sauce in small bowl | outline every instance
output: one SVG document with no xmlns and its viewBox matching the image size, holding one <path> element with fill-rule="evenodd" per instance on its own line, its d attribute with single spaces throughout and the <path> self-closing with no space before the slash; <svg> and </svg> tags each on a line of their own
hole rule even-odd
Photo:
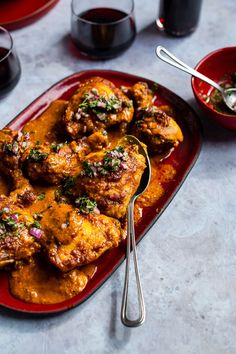
<svg viewBox="0 0 236 354">
<path fill-rule="evenodd" d="M 209 54 L 200 61 L 195 68 L 198 71 L 207 76 L 225 88 L 236 87 L 236 47 L 228 47 L 219 49 Z M 206 114 L 218 123 L 223 126 L 236 131 L 236 113 L 230 110 L 224 103 L 220 93 L 210 85 L 192 76 L 192 88 L 196 99 L 200 106 Z"/>
</svg>

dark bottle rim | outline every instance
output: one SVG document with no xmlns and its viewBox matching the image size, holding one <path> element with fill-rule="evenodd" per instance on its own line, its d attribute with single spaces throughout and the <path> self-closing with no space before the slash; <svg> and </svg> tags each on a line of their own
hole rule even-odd
<svg viewBox="0 0 236 354">
<path fill-rule="evenodd" d="M 131 8 L 128 14 L 122 18 L 118 20 L 113 21 L 105 24 L 107 26 L 115 25 L 122 22 L 127 19 L 134 16 L 134 0 L 130 0 L 131 4 Z M 81 17 L 80 14 L 77 14 L 74 9 L 74 1 L 76 0 L 72 0 L 71 3 L 71 7 L 72 15 L 76 16 L 78 20 L 79 19 L 82 22 L 93 25 L 105 25 L 100 22 L 93 21 L 87 20 Z M 89 9 L 88 10 L 88 11 L 92 9 L 93 8 Z M 121 11 L 123 10 L 118 10 L 118 9 L 116 10 Z"/>
<path fill-rule="evenodd" d="M 5 49 L 7 50 L 7 51 L 6 55 L 1 58 L 0 57 L 0 62 L 4 61 L 12 52 L 13 50 L 13 40 L 11 35 L 9 31 L 6 30 L 8 29 L 3 28 L 5 27 L 0 26 L 0 32 L 4 32 L 8 37 L 10 41 L 10 47 Z"/>
</svg>

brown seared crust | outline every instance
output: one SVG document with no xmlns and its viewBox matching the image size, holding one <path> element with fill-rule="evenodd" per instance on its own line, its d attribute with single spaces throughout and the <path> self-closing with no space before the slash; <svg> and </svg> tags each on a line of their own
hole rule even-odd
<svg viewBox="0 0 236 354">
<path fill-rule="evenodd" d="M 128 157 L 126 163 L 128 169 L 121 170 L 116 173 L 105 176 L 91 177 L 80 175 L 77 178 L 72 192 L 76 195 L 88 195 L 90 199 L 96 200 L 98 207 L 103 214 L 119 219 L 121 219 L 125 217 L 128 204 L 131 198 L 137 189 L 139 185 L 141 177 L 146 166 L 144 156 L 138 153 L 136 144 L 124 147 Z M 93 163 L 102 161 L 106 152 L 102 151 L 103 152 L 93 153 L 87 156 L 85 161 L 88 161 Z"/>
<path fill-rule="evenodd" d="M 28 150 L 24 157 L 24 166 L 27 172 L 28 177 L 33 181 L 42 181 L 46 182 L 50 184 L 57 185 L 66 177 L 76 175 L 79 171 L 79 164 L 78 160 L 77 155 L 72 149 L 71 144 L 63 144 L 58 148 L 58 152 L 52 149 L 52 145 L 46 142 L 46 143 L 40 145 Z M 35 153 L 32 155 L 32 149 L 38 155 L 40 154 L 41 158 L 34 158 Z"/>
<path fill-rule="evenodd" d="M 23 133 L 6 128 L 0 131 L 0 169 L 2 169 L 6 175 L 11 175 L 11 171 L 21 168 L 21 162 L 22 156 L 24 152 L 30 144 L 30 138 L 29 133 Z"/>
<path fill-rule="evenodd" d="M 133 87 L 128 88 L 127 95 L 133 100 L 135 107 L 139 108 L 148 107 L 152 105 L 153 103 L 153 94 L 151 90 L 149 88 L 147 83 L 145 82 L 137 82 L 137 83 L 132 86 Z"/>
<path fill-rule="evenodd" d="M 116 88 L 113 83 L 100 77 L 94 77 L 79 84 L 79 86 L 77 90 L 70 100 L 64 116 L 64 124 L 69 135 L 74 139 L 82 137 L 96 131 L 103 130 L 117 124 L 126 123 L 126 125 L 133 119 L 133 106 L 131 101 L 124 95 L 120 89 Z M 94 95 L 99 99 L 104 98 L 109 101 L 111 97 L 115 97 L 121 103 L 121 107 L 113 110 L 108 110 L 104 107 L 96 107 L 96 111 L 103 113 L 103 118 L 99 118 L 93 109 L 89 109 L 81 114 L 78 114 L 79 105 L 84 101 L 86 95 L 92 95 L 94 90 L 98 93 Z"/>
<path fill-rule="evenodd" d="M 17 169 L 12 171 L 11 175 L 12 185 L 12 191 L 10 194 L 10 196 L 14 203 L 26 207 L 30 205 L 34 202 L 36 198 L 33 187 L 32 187 L 27 178 L 24 177 L 21 170 Z"/>
<path fill-rule="evenodd" d="M 122 230 L 119 221 L 100 214 L 94 214 L 84 215 L 80 214 L 78 210 L 67 204 L 59 204 L 50 209 L 45 213 L 41 222 L 45 235 L 40 240 L 44 246 L 49 259 L 52 263 L 62 271 L 68 271 L 76 267 L 87 264 L 94 261 L 109 248 L 117 247 L 122 238 Z"/>
<path fill-rule="evenodd" d="M 183 139 L 183 136 L 180 128 L 173 118 L 169 116 L 163 111 L 154 106 L 142 109 L 139 109 L 137 113 L 136 118 L 131 130 L 131 133 L 147 145 L 148 149 L 148 152 L 152 154 L 159 153 L 159 154 L 167 151 L 173 147 L 178 145 Z"/>
<path fill-rule="evenodd" d="M 103 131 L 98 131 L 87 137 L 69 143 L 61 144 L 50 144 L 47 142 L 43 144 L 34 146 L 33 150 L 40 154 L 42 158 L 37 161 L 32 155 L 32 149 L 28 149 L 24 156 L 24 166 L 31 181 L 42 181 L 54 185 L 58 185 L 66 178 L 75 176 L 81 171 L 81 165 L 80 161 L 90 152 L 99 150 L 107 146 L 108 142 L 107 132 Z"/>
</svg>

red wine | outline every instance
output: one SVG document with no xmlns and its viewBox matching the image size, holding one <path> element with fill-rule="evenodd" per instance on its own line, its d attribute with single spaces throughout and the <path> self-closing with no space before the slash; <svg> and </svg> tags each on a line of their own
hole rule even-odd
<svg viewBox="0 0 236 354">
<path fill-rule="evenodd" d="M 21 73 L 20 65 L 18 57 L 17 57 L 12 50 L 9 54 L 9 50 L 5 48 L 1 47 L 0 48 L 0 98 L 3 97 L 9 93 L 15 86 L 19 80 Z"/>
<path fill-rule="evenodd" d="M 115 9 L 107 8 L 95 8 L 82 13 L 76 17 L 72 17 L 72 23 L 71 32 L 72 38 L 79 50 L 83 53 L 89 55 L 87 56 L 103 59 L 108 59 L 116 56 L 127 49 L 135 39 L 136 33 L 136 26 L 133 18 L 124 12 Z"/>
<path fill-rule="evenodd" d="M 168 33 L 178 36 L 186 35 L 192 32 L 196 29 L 198 22 L 200 14 L 202 0 L 161 0 L 160 3 L 159 19 L 157 21 L 157 27 L 164 29 Z"/>
</svg>

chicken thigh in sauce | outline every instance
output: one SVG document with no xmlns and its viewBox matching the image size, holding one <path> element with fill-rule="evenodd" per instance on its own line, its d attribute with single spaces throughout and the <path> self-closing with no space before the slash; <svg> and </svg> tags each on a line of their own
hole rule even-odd
<svg viewBox="0 0 236 354">
<path fill-rule="evenodd" d="M 83 163 L 81 172 L 76 178 L 74 186 L 72 186 L 72 193 L 76 195 L 86 194 L 97 203 L 99 209 L 106 215 L 119 219 L 124 218 L 129 201 L 137 189 L 139 185 L 141 177 L 146 166 L 144 156 L 139 153 L 136 145 L 130 145 L 126 146 L 118 146 L 111 150 L 101 151 L 96 153 L 92 153 L 87 156 Z"/>
<path fill-rule="evenodd" d="M 69 135 L 74 139 L 90 134 L 93 132 L 109 128 L 115 125 L 119 125 L 124 129 L 132 119 L 134 110 L 132 101 L 128 99 L 122 91 L 116 87 L 113 83 L 100 77 L 94 77 L 80 84 L 77 90 L 70 100 L 64 116 L 64 121 L 66 129 Z"/>
<path fill-rule="evenodd" d="M 131 133 L 147 145 L 149 153 L 153 154 L 165 152 L 178 145 L 183 140 L 183 136 L 180 128 L 174 119 L 169 115 L 160 107 L 155 106 L 153 102 L 154 96 L 152 92 L 144 82 L 138 82 L 128 90 L 129 96 L 133 98 L 135 107 L 135 118 L 131 129 Z"/>
<path fill-rule="evenodd" d="M 24 209 L 17 205 L 13 203 L 12 199 L 4 196 L 0 196 L 0 268 L 5 266 L 16 261 L 29 258 L 33 255 L 40 250 L 40 244 L 38 243 L 38 239 L 43 233 L 37 226 L 31 214 Z"/>
<path fill-rule="evenodd" d="M 122 231 L 121 226 L 118 220 L 106 216 L 98 213 L 90 208 L 87 213 L 81 213 L 79 209 L 75 209 L 71 205 L 65 204 L 57 204 L 48 210 L 44 215 L 41 222 L 44 234 L 40 240 L 45 248 L 50 261 L 63 272 L 71 270 L 79 266 L 87 264 L 95 260 L 108 249 L 118 246 L 122 238 Z"/>
</svg>

